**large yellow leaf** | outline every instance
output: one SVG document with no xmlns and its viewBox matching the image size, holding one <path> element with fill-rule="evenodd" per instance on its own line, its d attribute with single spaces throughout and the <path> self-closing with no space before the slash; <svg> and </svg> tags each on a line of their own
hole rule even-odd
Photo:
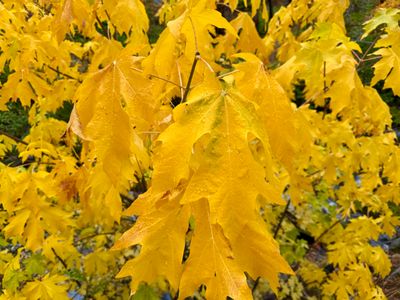
<svg viewBox="0 0 400 300">
<path fill-rule="evenodd" d="M 200 199 L 206 199 L 208 204 L 199 204 L 201 208 L 195 209 L 199 225 L 192 243 L 198 253 L 202 251 L 199 241 L 206 241 L 215 248 L 210 254 L 219 260 L 201 274 L 195 283 L 191 283 L 182 278 L 185 295 L 195 293 L 196 285 L 207 284 L 209 289 L 218 293 L 209 297 L 249 297 L 243 288 L 243 275 L 245 271 L 254 278 L 262 275 L 268 279 L 272 287 L 276 290 L 279 272 L 291 273 L 291 269 L 280 255 L 277 244 L 267 232 L 265 224 L 259 214 L 260 204 L 257 197 L 261 196 L 269 203 L 283 203 L 279 181 L 273 171 L 275 167 L 264 125 L 256 110 L 257 104 L 245 98 L 226 83 L 222 84 L 210 79 L 206 85 L 195 88 L 191 93 L 187 102 L 176 107 L 174 113 L 175 123 L 165 130 L 159 137 L 159 146 L 155 148 L 153 181 L 151 190 L 127 211 L 139 215 L 139 223 L 124 235 L 116 247 L 121 248 L 140 243 L 144 249 L 162 249 L 154 237 L 156 225 L 175 237 L 182 231 L 184 219 L 176 217 L 177 212 L 196 204 Z M 178 267 L 167 273 L 163 267 L 157 271 L 151 271 L 141 262 L 145 259 L 153 261 L 159 259 L 159 255 L 147 251 L 139 255 L 138 263 L 128 263 L 120 273 L 124 275 L 144 274 L 144 280 L 155 279 L 157 274 L 170 280 L 173 288 L 181 275 L 177 271 Z M 172 195 L 175 189 L 182 190 L 183 195 L 173 201 L 179 201 L 180 205 L 165 200 L 162 195 Z M 190 275 L 203 258 L 189 258 L 188 268 L 183 271 L 183 278 L 187 269 Z M 256 154 L 249 144 L 255 136 L 262 145 Z M 213 268 L 217 275 L 218 280 L 210 278 L 210 273 Z M 174 205 L 169 212 L 163 208 Z M 202 217 L 203 213 L 208 217 L 205 221 Z M 169 219 L 173 216 L 175 220 L 173 224 Z M 223 282 L 223 286 L 218 286 L 217 282 Z M 234 291 L 234 287 L 239 287 L 239 291 Z M 150 213 L 145 211 L 146 204 Z M 180 146 L 177 152 L 176 145 Z M 181 224 L 177 225 L 177 219 Z"/>
<path fill-rule="evenodd" d="M 147 156 L 140 139 L 132 128 L 143 129 L 147 127 L 153 111 L 151 103 L 145 96 L 145 89 L 150 88 L 142 76 L 135 70 L 137 59 L 127 54 L 121 56 L 103 69 L 86 78 L 76 93 L 75 98 L 77 102 L 70 123 L 72 130 L 82 138 L 93 143 L 95 156 L 98 163 L 101 163 L 105 172 L 114 186 L 118 186 L 120 180 L 132 177 L 133 172 L 140 169 L 139 163 L 147 164 Z M 135 111 L 131 118 L 127 113 Z"/>
</svg>

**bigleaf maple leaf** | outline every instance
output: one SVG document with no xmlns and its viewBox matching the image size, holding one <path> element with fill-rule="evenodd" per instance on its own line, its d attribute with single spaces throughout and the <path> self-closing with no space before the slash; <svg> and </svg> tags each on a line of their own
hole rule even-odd
<svg viewBox="0 0 400 300">
<path fill-rule="evenodd" d="M 139 201 L 134 203 L 128 211 L 139 215 L 139 221 L 132 229 L 126 232 L 115 246 L 116 250 L 135 244 L 142 244 L 142 253 L 123 268 L 120 275 L 135 275 L 145 273 L 142 255 L 146 256 L 147 261 L 159 260 L 158 251 L 169 251 L 168 257 L 175 257 L 175 262 L 182 258 L 184 237 L 189 219 L 188 208 L 195 221 L 194 233 L 189 258 L 182 266 L 181 270 L 175 263 L 173 268 L 167 270 L 168 262 L 159 268 L 158 276 L 168 278 L 174 290 L 180 288 L 180 298 L 190 296 L 202 284 L 207 284 L 207 293 L 211 299 L 220 299 L 228 296 L 237 299 L 251 299 L 251 294 L 246 289 L 245 271 L 254 278 L 261 276 L 267 278 L 274 289 L 278 286 L 278 272 L 291 273 L 291 269 L 280 255 L 277 244 L 268 233 L 259 212 L 261 198 L 271 203 L 282 203 L 279 189 L 271 183 L 277 180 L 272 172 L 274 164 L 264 124 L 256 111 L 257 104 L 245 98 L 228 83 L 221 83 L 209 79 L 206 85 L 198 87 L 192 91 L 188 101 L 177 106 L 174 112 L 175 122 L 160 135 L 159 144 L 155 150 L 152 188 Z M 167 236 L 180 237 L 181 242 L 173 244 L 169 238 L 168 247 L 161 247 L 160 232 L 172 232 Z M 253 152 L 249 144 L 251 137 L 256 137 L 263 145 L 257 154 Z M 173 206 L 168 214 L 162 213 L 162 218 L 154 216 L 170 205 Z M 156 280 L 157 274 L 153 273 L 151 279 Z M 134 278 L 134 289 L 139 282 Z M 257 159 L 257 155 L 263 156 L 263 160 Z M 172 192 L 179 195 L 171 198 Z M 181 145 L 178 152 L 176 145 Z M 148 211 L 143 210 L 146 205 Z"/>
</svg>

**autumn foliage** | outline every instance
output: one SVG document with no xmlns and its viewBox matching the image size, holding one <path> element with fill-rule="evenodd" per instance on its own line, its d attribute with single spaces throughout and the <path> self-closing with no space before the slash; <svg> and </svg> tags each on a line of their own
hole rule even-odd
<svg viewBox="0 0 400 300">
<path fill-rule="evenodd" d="M 0 4 L 0 110 L 7 111 L 17 104 L 27 117 L 27 133 L 20 136 L 0 131 L 0 266 L 2 299 L 127 299 L 135 292 L 134 299 L 158 299 L 162 294 L 182 299 L 189 297 L 196 299 L 259 299 L 263 294 L 274 293 L 280 298 L 299 299 L 386 299 L 380 283 L 392 270 L 387 251 L 377 242 L 382 235 L 393 236 L 399 224 L 400 180 L 400 153 L 389 110 L 374 87 L 378 83 L 400 97 L 400 10 L 395 0 L 375 10 L 375 16 L 365 23 L 363 40 L 374 34 L 376 38 L 364 52 L 356 42 L 347 37 L 343 16 L 349 4 L 348 0 L 295 0 L 275 11 L 271 19 L 267 1 L 166 0 L 157 12 L 160 22 L 167 25 L 153 45 L 148 38 L 150 24 L 144 5 L 138 0 L 40 0 L 20 1 L 2 0 Z M 373 60 L 373 76 L 369 85 L 359 78 L 359 67 L 369 59 Z"/>
</svg>

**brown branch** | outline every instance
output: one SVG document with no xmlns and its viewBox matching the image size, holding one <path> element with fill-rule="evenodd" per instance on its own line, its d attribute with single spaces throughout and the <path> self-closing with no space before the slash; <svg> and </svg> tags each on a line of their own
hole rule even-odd
<svg viewBox="0 0 400 300">
<path fill-rule="evenodd" d="M 275 230 L 274 235 L 273 234 L 274 239 L 276 238 L 281 227 L 284 219 L 285 218 L 289 208 L 291 200 L 289 199 L 282 214 Z"/>
<path fill-rule="evenodd" d="M 104 235 L 113 235 L 117 232 L 100 232 L 102 233 L 97 233 L 87 236 L 77 239 L 77 243 L 78 242 L 89 239 L 99 236 Z"/>
<path fill-rule="evenodd" d="M 52 67 L 48 65 L 46 66 L 51 70 L 55 72 L 59 75 L 61 75 L 65 77 L 70 79 L 75 80 L 81 83 L 82 82 L 81 80 L 70 75 L 60 71 L 59 70 Z"/>
<path fill-rule="evenodd" d="M 181 103 L 184 103 L 187 99 L 188 94 L 190 89 L 191 84 L 194 74 L 197 63 L 199 59 L 200 53 L 197 51 L 194 58 L 191 69 L 188 80 L 184 95 L 181 101 Z"/>
<path fill-rule="evenodd" d="M 66 263 L 57 253 L 53 247 L 51 247 L 51 249 L 57 259 L 58 260 L 60 261 L 64 268 L 68 270 L 68 267 Z"/>
<path fill-rule="evenodd" d="M 96 20 L 99 24 L 103 31 L 103 32 L 107 34 L 106 38 L 109 39 L 111 39 L 110 34 L 108 23 L 107 21 L 107 28 L 105 27 L 100 19 L 97 14 L 96 12 L 95 15 Z M 107 13 L 107 17 L 109 17 L 108 15 Z"/>
<path fill-rule="evenodd" d="M 19 143 L 26 145 L 28 145 L 28 143 L 19 138 L 12 135 L 0 129 L 0 135 L 2 135 L 6 136 L 11 139 Z"/>
<path fill-rule="evenodd" d="M 307 250 L 305 254 L 305 256 L 314 248 L 315 248 L 321 239 L 331 230 L 338 224 L 342 221 L 342 219 L 338 219 L 325 230 L 316 238 L 314 242 Z"/>
<path fill-rule="evenodd" d="M 53 253 L 57 259 L 59 261 L 60 261 L 63 266 L 66 270 L 70 270 L 69 269 L 66 263 L 57 253 L 53 247 L 51 247 L 51 249 Z M 78 286 L 79 288 L 83 285 L 82 284 L 79 280 L 71 278 Z"/>
<path fill-rule="evenodd" d="M 261 277 L 259 275 L 259 278 L 258 276 L 254 282 L 252 289 L 251 290 L 253 295 L 255 291 L 258 286 L 258 285 L 260 281 Z"/>
</svg>

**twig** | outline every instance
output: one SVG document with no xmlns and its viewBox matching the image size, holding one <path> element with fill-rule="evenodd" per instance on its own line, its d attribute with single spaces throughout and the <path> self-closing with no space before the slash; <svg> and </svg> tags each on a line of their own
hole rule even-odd
<svg viewBox="0 0 400 300">
<path fill-rule="evenodd" d="M 59 261 L 60 261 L 64 268 L 68 271 L 69 269 L 66 263 L 57 253 L 53 247 L 51 247 L 51 249 L 53 253 L 57 259 Z M 82 285 L 82 284 L 78 279 L 70 278 L 78 285 L 79 289 Z"/>
<path fill-rule="evenodd" d="M 6 136 L 11 139 L 19 143 L 26 145 L 28 145 L 28 143 L 19 138 L 12 135 L 0 129 L 0 135 L 2 135 Z"/>
<path fill-rule="evenodd" d="M 262 277 L 257 277 L 252 288 L 252 294 L 253 294 L 258 286 L 259 282 L 261 278 Z"/>
<path fill-rule="evenodd" d="M 356 51 L 353 50 L 351 51 L 353 55 L 357 58 L 359 64 L 361 62 L 361 58 L 359 56 L 356 52 Z"/>
<path fill-rule="evenodd" d="M 329 89 L 326 83 L 326 61 L 324 61 L 323 69 L 324 85 L 324 95 Z M 323 109 L 323 115 L 322 119 L 324 119 L 327 113 L 328 109 L 329 102 L 329 98 L 324 97 L 324 101 L 325 101 Z"/>
<path fill-rule="evenodd" d="M 382 58 L 380 57 L 382 56 L 377 56 L 375 57 L 367 58 L 362 60 L 361 62 L 364 62 L 374 60 Z"/>
<path fill-rule="evenodd" d="M 68 270 L 68 267 L 66 263 L 57 253 L 53 247 L 51 247 L 51 249 L 57 259 L 58 260 L 60 261 L 64 268 Z"/>
<path fill-rule="evenodd" d="M 181 103 L 183 103 L 186 101 L 190 88 L 191 84 L 194 74 L 196 66 L 200 56 L 199 52 L 196 52 L 192 65 L 188 80 L 184 95 L 182 99 L 181 98 Z"/>
<path fill-rule="evenodd" d="M 318 243 L 322 238 L 323 237 L 339 223 L 341 222 L 341 219 L 339 219 L 336 221 L 329 227 L 325 230 L 316 238 L 314 242 L 307 250 L 305 254 L 305 256 L 314 248 L 316 247 Z"/>
<path fill-rule="evenodd" d="M 111 38 L 110 26 L 109 23 L 114 26 L 115 31 L 116 29 L 115 25 L 111 22 L 111 19 L 109 14 L 107 10 L 105 10 L 105 14 L 106 14 L 108 20 L 107 25 L 107 31 L 108 39 L 112 39 Z"/>
<path fill-rule="evenodd" d="M 365 52 L 360 59 L 360 60 L 358 64 L 357 69 L 359 69 L 361 64 L 365 62 L 365 61 L 372 60 L 370 59 L 366 59 L 366 57 L 377 41 L 379 37 L 378 35 L 374 40 L 369 46 Z M 375 59 L 377 58 L 372 58 Z"/>
<path fill-rule="evenodd" d="M 283 212 L 278 223 L 273 236 L 275 240 L 275 238 L 276 238 L 281 227 L 283 221 L 288 211 L 290 204 L 291 200 L 289 198 L 287 202 L 287 203 Z"/>
<path fill-rule="evenodd" d="M 60 71 L 59 70 L 52 67 L 48 65 L 46 66 L 51 70 L 55 72 L 59 75 L 61 75 L 67 78 L 78 81 L 78 82 L 82 82 L 81 80 L 65 73 Z"/>
<path fill-rule="evenodd" d="M 101 27 L 103 31 L 103 32 L 107 34 L 106 38 L 109 39 L 111 39 L 109 30 L 108 25 L 108 21 L 107 23 L 107 27 L 106 29 L 102 22 L 99 18 L 97 14 L 95 14 L 96 21 L 98 22 Z"/>
<path fill-rule="evenodd" d="M 267 0 L 268 9 L 269 19 L 270 20 L 272 19 L 273 15 L 273 7 L 272 0 Z"/>
<path fill-rule="evenodd" d="M 100 233 L 96 233 L 91 235 L 85 236 L 81 238 L 77 239 L 77 243 L 78 242 L 85 240 L 90 239 L 97 236 L 106 235 L 113 235 L 116 233 L 114 232 L 102 232 Z"/>
<path fill-rule="evenodd" d="M 365 60 L 364 59 L 368 54 L 369 52 L 373 47 L 379 38 L 379 36 L 377 36 L 367 49 L 361 58 L 361 60 Z"/>
</svg>

